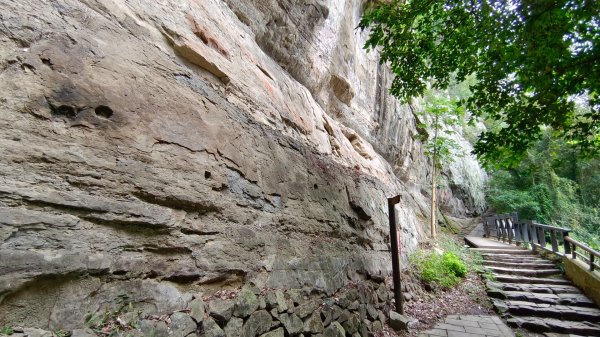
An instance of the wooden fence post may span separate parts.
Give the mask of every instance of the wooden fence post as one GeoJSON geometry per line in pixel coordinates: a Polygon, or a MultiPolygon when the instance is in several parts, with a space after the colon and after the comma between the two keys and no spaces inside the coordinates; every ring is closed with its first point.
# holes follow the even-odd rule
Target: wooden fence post
{"type": "Polygon", "coordinates": [[[396,306],[396,312],[403,315],[403,296],[401,288],[400,269],[397,228],[396,221],[395,205],[400,202],[400,195],[388,199],[388,209],[390,229],[390,239],[392,259],[392,269],[394,288],[394,294],[396,306]]]}
{"type": "Polygon", "coordinates": [[[570,236],[568,230],[567,232],[563,232],[563,240],[565,252],[565,256],[566,256],[571,253],[571,248],[570,250],[571,245],[568,240],[565,239],[570,236]]]}

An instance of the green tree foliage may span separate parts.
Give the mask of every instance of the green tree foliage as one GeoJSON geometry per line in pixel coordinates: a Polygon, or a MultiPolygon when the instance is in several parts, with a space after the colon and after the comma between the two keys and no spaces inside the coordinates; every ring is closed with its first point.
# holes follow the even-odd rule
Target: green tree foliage
{"type": "Polygon", "coordinates": [[[482,133],[475,145],[475,153],[487,164],[515,165],[523,158],[527,149],[541,137],[544,125],[555,129],[554,136],[571,141],[584,154],[595,154],[600,148],[600,0],[510,0],[506,1],[484,0],[392,0],[377,2],[367,9],[359,25],[362,29],[371,28],[366,48],[380,48],[381,62],[388,63],[395,75],[390,92],[404,102],[423,94],[431,80],[435,89],[446,89],[454,75],[459,82],[474,74],[476,81],[470,88],[473,95],[461,102],[472,114],[500,121],[498,127],[482,133]],[[590,108],[580,114],[576,111],[575,99],[582,100],[590,108]]]}
{"type": "Polygon", "coordinates": [[[489,205],[498,213],[518,211],[521,218],[536,220],[543,223],[569,227],[574,229],[574,236],[596,248],[600,248],[600,159],[582,159],[576,148],[564,141],[553,139],[551,130],[545,130],[540,140],[529,150],[521,163],[517,166],[509,170],[500,170],[492,171],[489,187],[487,192],[489,205]]]}
{"type": "Polygon", "coordinates": [[[431,237],[435,239],[436,233],[436,224],[437,206],[436,193],[439,175],[444,165],[452,161],[457,156],[461,155],[460,151],[461,147],[452,137],[455,132],[454,128],[460,125],[464,120],[464,116],[462,111],[453,101],[435,96],[427,101],[425,110],[419,114],[424,119],[429,123],[419,123],[418,127],[429,131],[421,134],[425,149],[424,153],[431,159],[432,166],[431,187],[431,206],[430,225],[431,237]]]}
{"type": "Polygon", "coordinates": [[[458,152],[461,148],[458,143],[454,140],[453,135],[456,133],[455,128],[463,123],[464,117],[462,110],[452,101],[438,97],[427,103],[423,112],[419,114],[425,119],[429,120],[429,122],[419,123],[419,127],[428,130],[428,134],[420,139],[424,142],[425,150],[424,154],[431,158],[435,166],[440,170],[446,164],[453,161],[458,152]]]}

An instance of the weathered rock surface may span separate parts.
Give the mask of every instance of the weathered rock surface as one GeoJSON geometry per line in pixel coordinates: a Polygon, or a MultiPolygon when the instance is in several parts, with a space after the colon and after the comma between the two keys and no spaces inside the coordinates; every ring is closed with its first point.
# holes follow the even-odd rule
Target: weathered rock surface
{"type": "Polygon", "coordinates": [[[390,327],[397,331],[408,331],[410,327],[416,323],[416,320],[406,316],[400,314],[394,311],[390,311],[389,316],[389,323],[390,327]]]}
{"type": "MultiPolygon", "coordinates": [[[[200,337],[223,337],[227,336],[225,331],[222,330],[219,326],[213,319],[209,318],[203,322],[202,329],[200,329],[200,337]]],[[[237,321],[231,321],[234,322],[239,322],[237,321]]],[[[236,331],[237,332],[240,330],[236,331]]]]}
{"type": "Polygon", "coordinates": [[[228,322],[232,315],[234,308],[234,302],[231,300],[222,300],[218,299],[211,302],[210,311],[209,315],[219,322],[228,322]]]}
{"type": "Polygon", "coordinates": [[[239,294],[235,302],[234,308],[233,315],[237,317],[244,318],[248,316],[254,312],[259,306],[259,301],[256,295],[248,288],[244,287],[239,294]]]}
{"type": "Polygon", "coordinates": [[[262,310],[253,313],[246,321],[243,326],[242,331],[242,336],[249,337],[260,335],[268,331],[271,327],[272,319],[270,314],[266,310],[262,310]]]}
{"type": "Polygon", "coordinates": [[[337,322],[333,322],[326,330],[325,328],[324,334],[323,332],[324,337],[344,337],[345,335],[345,331],[343,327],[337,322]]]}
{"type": "Polygon", "coordinates": [[[184,337],[189,335],[197,330],[197,325],[195,321],[188,315],[180,312],[177,312],[170,316],[171,320],[170,328],[172,331],[172,337],[184,337]]]}
{"type": "MultiPolygon", "coordinates": [[[[0,325],[13,324],[57,330],[79,328],[87,315],[114,307],[122,293],[145,315],[163,315],[187,307],[196,293],[237,287],[251,280],[260,288],[301,288],[305,286],[330,294],[346,284],[350,270],[365,276],[380,277],[389,274],[388,237],[386,197],[399,193],[403,197],[398,207],[403,251],[411,251],[425,232],[427,198],[420,189],[428,174],[411,108],[399,105],[385,90],[391,79],[386,67],[377,64],[377,54],[362,51],[365,34],[354,30],[364,2],[358,0],[313,2],[210,0],[165,1],[67,0],[37,2],[0,0],[3,24],[0,28],[0,243],[0,325]]],[[[457,213],[475,212],[479,206],[468,182],[481,176],[458,181],[441,199],[457,213]]],[[[477,173],[468,157],[447,174],[458,178],[463,171],[477,173]]]]}

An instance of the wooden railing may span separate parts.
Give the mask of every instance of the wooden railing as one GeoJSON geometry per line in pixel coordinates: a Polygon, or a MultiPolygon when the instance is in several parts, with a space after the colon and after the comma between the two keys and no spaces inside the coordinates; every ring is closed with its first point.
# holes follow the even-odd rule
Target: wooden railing
{"type": "Polygon", "coordinates": [[[568,236],[572,229],[541,224],[531,220],[520,220],[517,213],[493,215],[483,219],[484,229],[484,233],[486,237],[495,237],[500,241],[519,246],[530,244],[532,250],[540,249],[551,252],[560,256],[570,256],[573,260],[578,257],[588,263],[590,271],[600,270],[600,253],[581,243],[568,236]]]}
{"type": "Polygon", "coordinates": [[[515,223],[518,223],[518,213],[511,213],[509,214],[501,214],[490,217],[484,218],[484,229],[486,237],[494,236],[501,240],[505,242],[512,243],[515,239],[515,233],[513,229],[515,223]]]}
{"type": "Polygon", "coordinates": [[[579,257],[586,262],[589,266],[589,270],[592,271],[600,269],[600,252],[596,251],[585,245],[569,237],[565,237],[565,247],[569,247],[571,252],[572,259],[576,259],[579,257]],[[578,247],[582,252],[576,251],[578,247]]]}

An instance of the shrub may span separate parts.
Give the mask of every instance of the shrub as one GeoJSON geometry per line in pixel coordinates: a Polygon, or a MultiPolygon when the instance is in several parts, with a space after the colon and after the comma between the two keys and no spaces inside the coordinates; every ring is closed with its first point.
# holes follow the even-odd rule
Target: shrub
{"type": "Polygon", "coordinates": [[[412,264],[416,267],[422,281],[435,286],[439,286],[443,288],[449,288],[454,286],[460,282],[461,278],[465,277],[467,273],[467,266],[454,252],[447,252],[442,255],[436,252],[420,252],[415,254],[411,260],[412,264]]]}
{"type": "Polygon", "coordinates": [[[443,255],[442,260],[444,266],[457,277],[465,277],[467,273],[467,268],[465,264],[452,252],[448,252],[443,255]]]}

